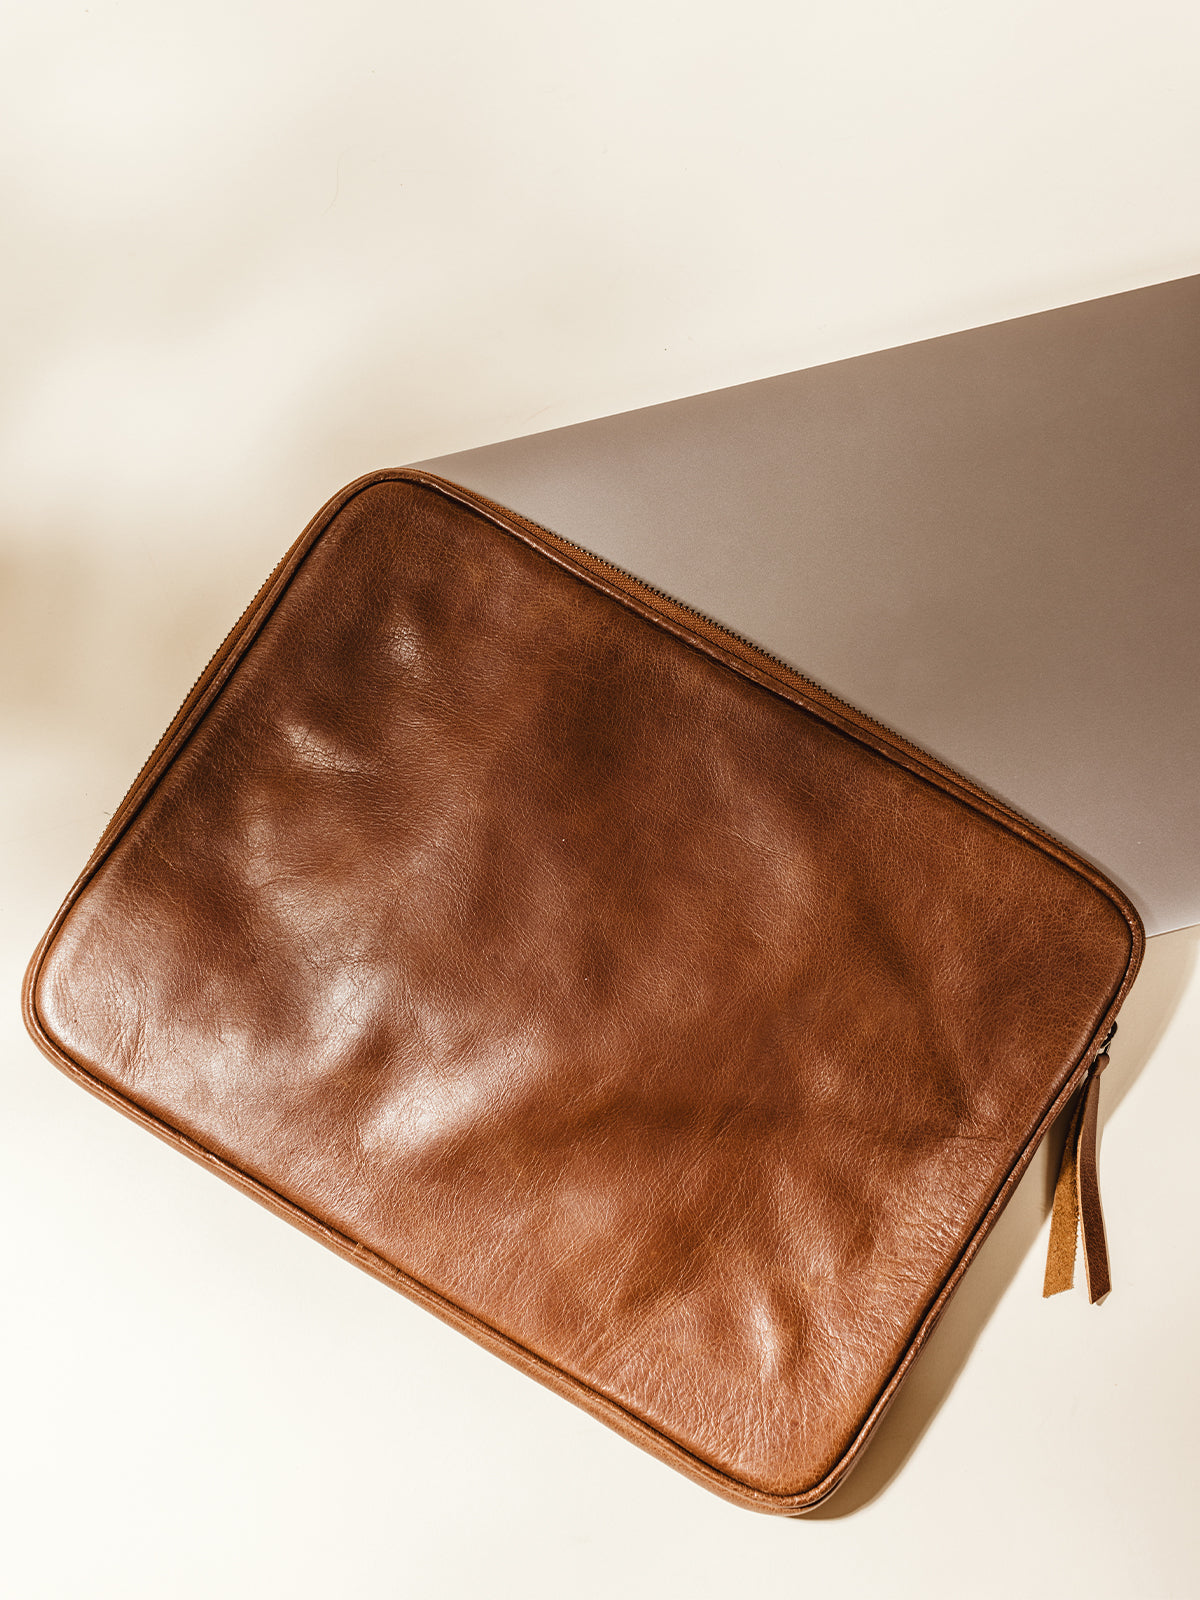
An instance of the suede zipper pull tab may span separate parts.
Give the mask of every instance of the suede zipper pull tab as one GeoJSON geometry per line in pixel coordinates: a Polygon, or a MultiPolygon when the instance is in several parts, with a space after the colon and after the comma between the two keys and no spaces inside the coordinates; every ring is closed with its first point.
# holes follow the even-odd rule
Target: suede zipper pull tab
{"type": "Polygon", "coordinates": [[[1043,1292],[1045,1298],[1073,1287],[1078,1234],[1082,1232],[1084,1261],[1090,1301],[1094,1304],[1110,1291],[1111,1283],[1106,1236],[1099,1188],[1097,1158],[1097,1123],[1100,1076],[1109,1060],[1107,1048],[1117,1028],[1113,1025],[1089,1068],[1075,1102],[1054,1197],[1049,1246],[1043,1292]]]}

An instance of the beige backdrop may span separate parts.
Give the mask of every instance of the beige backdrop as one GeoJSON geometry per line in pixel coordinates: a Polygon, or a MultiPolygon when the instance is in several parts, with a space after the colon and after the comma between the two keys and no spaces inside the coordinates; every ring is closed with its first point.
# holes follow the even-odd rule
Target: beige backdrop
{"type": "Polygon", "coordinates": [[[319,502],[359,472],[1194,272],[1200,267],[1199,13],[1191,3],[683,3],[370,5],[9,0],[0,52],[5,299],[0,504],[4,766],[3,1247],[4,1449],[0,1453],[0,1584],[17,1597],[558,1597],[1196,1595],[1195,1329],[1200,1302],[1188,1133],[1197,1115],[1197,930],[1153,940],[1105,1082],[1104,1178],[1117,1289],[1108,1305],[1039,1300],[1048,1162],[1036,1163],[844,1498],[807,1523],[762,1520],[709,1498],[147,1137],[56,1075],[25,1039],[14,1003],[22,965],[122,791],[239,608],[319,502]]]}

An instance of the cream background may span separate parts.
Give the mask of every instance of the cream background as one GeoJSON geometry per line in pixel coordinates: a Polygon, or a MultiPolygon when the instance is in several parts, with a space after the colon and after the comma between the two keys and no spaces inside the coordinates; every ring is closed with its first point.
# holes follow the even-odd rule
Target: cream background
{"type": "Polygon", "coordinates": [[[147,1137],[57,1075],[25,1039],[14,1001],[24,961],[127,784],[213,647],[276,558],[327,495],[359,472],[1180,275],[1200,269],[1199,14],[1191,4],[967,3],[480,5],[10,3],[0,22],[5,362],[0,370],[0,632],[4,902],[0,1185],[4,1192],[0,1589],[23,1597],[657,1596],[1190,1596],[1198,1593],[1195,1347],[1200,1294],[1190,1136],[1197,1118],[1198,929],[1153,940],[1105,1082],[1103,1176],[1117,1288],[1108,1305],[1039,1300],[1049,1159],[1039,1158],[841,1502],[806,1523],[759,1519],[705,1495],[147,1137]]]}

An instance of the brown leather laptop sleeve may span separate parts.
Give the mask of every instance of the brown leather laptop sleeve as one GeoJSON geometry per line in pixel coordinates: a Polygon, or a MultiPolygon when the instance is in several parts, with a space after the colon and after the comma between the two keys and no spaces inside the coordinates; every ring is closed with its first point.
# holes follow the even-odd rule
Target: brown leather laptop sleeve
{"type": "Polygon", "coordinates": [[[1128,900],[1088,863],[972,784],[736,636],[575,547],[456,486],[413,470],[378,472],[349,486],[323,509],[243,615],[152,754],[35,956],[26,985],[26,1020],[48,1055],[90,1089],[322,1240],[711,1489],[763,1511],[801,1512],[847,1472],[1049,1124],[1085,1080],[1142,956],[1142,927],[1128,900]]]}

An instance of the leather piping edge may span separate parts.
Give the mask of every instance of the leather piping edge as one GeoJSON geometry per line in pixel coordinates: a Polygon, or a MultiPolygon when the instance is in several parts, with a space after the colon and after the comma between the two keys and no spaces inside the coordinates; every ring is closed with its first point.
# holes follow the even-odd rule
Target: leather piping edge
{"type": "Polygon", "coordinates": [[[615,575],[625,576],[641,593],[633,594],[572,558],[572,550],[547,545],[541,535],[550,533],[468,489],[418,469],[385,469],[371,481],[416,481],[459,503],[514,536],[579,579],[690,646],[818,718],[858,742],[1053,855],[1107,897],[1125,920],[1134,942],[1145,939],[1140,917],[1130,901],[1105,875],[1073,849],[979,785],[867,715],[727,629],[718,629],[757,658],[753,661],[656,609],[657,594],[633,575],[605,561],[615,575]]]}
{"type": "Polygon", "coordinates": [[[29,962],[22,987],[22,1013],[28,1033],[51,1062],[88,1091],[323,1244],[386,1283],[445,1322],[703,1486],[741,1507],[794,1517],[812,1509],[834,1492],[858,1460],[962,1277],[1003,1210],[1047,1132],[1083,1080],[1096,1042],[1119,1010],[1141,964],[1146,939],[1139,915],[1124,895],[1092,865],[994,799],[990,804],[956,782],[954,773],[927,766],[883,737],[885,730],[855,725],[849,705],[844,715],[687,630],[532,536],[531,532],[459,486],[420,470],[387,468],[354,480],[323,505],[274,569],[211,658],[133,782],[29,962]],[[759,1489],[712,1465],[633,1412],[491,1326],[164,1121],[96,1077],[55,1040],[38,1009],[37,990],[45,960],[71,908],[197,728],[282,597],[308,553],[338,514],[366,488],[393,481],[418,483],[460,503],[630,609],[755,682],[835,726],[1060,860],[1108,898],[1121,913],[1130,932],[1130,951],[1125,970],[1089,1042],[1013,1162],[937,1294],[930,1301],[902,1355],[845,1449],[821,1479],[807,1488],[785,1494],[759,1489]]]}

